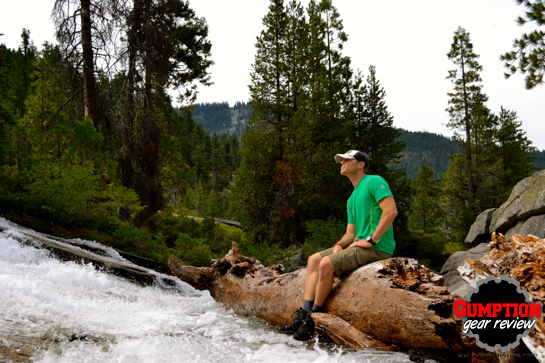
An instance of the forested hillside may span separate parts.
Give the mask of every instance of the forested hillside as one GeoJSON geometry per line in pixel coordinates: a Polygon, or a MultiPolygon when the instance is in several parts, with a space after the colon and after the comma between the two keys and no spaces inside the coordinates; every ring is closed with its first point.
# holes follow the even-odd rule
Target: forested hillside
{"type": "MultiPolygon", "coordinates": [[[[393,168],[405,170],[409,179],[414,180],[423,163],[434,169],[434,177],[441,180],[452,163],[451,157],[462,150],[454,139],[446,136],[425,131],[410,131],[399,128],[401,135],[398,139],[405,143],[405,149],[402,154],[399,164],[395,164],[393,168]]],[[[239,140],[244,132],[252,112],[251,106],[243,102],[238,102],[231,108],[227,102],[216,103],[195,104],[192,114],[196,122],[202,126],[209,134],[234,134],[239,140]]],[[[537,171],[545,168],[545,151],[536,151],[534,163],[537,171]]]]}
{"type": "Polygon", "coordinates": [[[250,117],[252,113],[252,109],[250,105],[242,102],[238,102],[231,108],[226,101],[221,103],[199,103],[195,104],[192,114],[196,122],[200,124],[209,134],[214,134],[218,135],[223,134],[235,135],[239,140],[246,129],[250,117]]]}
{"type": "Polygon", "coordinates": [[[438,179],[442,179],[443,175],[448,169],[452,162],[450,157],[461,151],[459,145],[451,138],[438,134],[422,131],[408,131],[400,128],[401,134],[400,138],[406,145],[401,162],[395,166],[405,170],[409,179],[415,179],[416,173],[420,170],[422,163],[434,169],[434,177],[438,179]]]}

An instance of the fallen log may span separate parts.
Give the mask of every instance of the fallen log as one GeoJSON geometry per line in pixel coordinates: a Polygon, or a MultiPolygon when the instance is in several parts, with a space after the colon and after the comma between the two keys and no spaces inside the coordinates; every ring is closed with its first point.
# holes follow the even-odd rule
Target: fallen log
{"type": "MultiPolygon", "coordinates": [[[[461,352],[484,352],[475,344],[475,340],[462,332],[462,321],[452,316],[452,304],[459,296],[451,295],[443,285],[444,281],[441,276],[432,272],[413,259],[403,258],[393,258],[363,266],[340,279],[335,279],[334,285],[324,307],[327,314],[315,314],[317,331],[324,333],[335,341],[344,343],[356,348],[371,348],[401,350],[416,350],[426,353],[428,357],[439,357],[443,360],[456,359],[461,352]]],[[[302,305],[306,268],[282,275],[281,266],[264,267],[254,258],[249,258],[241,254],[234,242],[231,251],[223,258],[216,261],[212,267],[199,267],[184,266],[172,257],[167,264],[177,277],[198,289],[205,289],[227,309],[232,309],[237,315],[258,317],[275,326],[288,324],[292,313],[302,305]]]]}

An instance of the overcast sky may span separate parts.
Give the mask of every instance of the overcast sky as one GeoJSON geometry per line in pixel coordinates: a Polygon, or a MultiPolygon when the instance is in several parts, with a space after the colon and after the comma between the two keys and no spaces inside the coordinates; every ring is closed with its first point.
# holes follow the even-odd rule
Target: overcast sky
{"type": "MultiPolygon", "coordinates": [[[[378,79],[386,91],[386,103],[394,119],[394,126],[413,131],[427,131],[450,136],[451,132],[445,125],[447,121],[448,92],[453,89],[446,77],[453,64],[447,58],[456,28],[460,25],[470,33],[475,53],[480,55],[479,62],[483,67],[482,75],[484,91],[489,97],[488,107],[497,115],[502,107],[517,112],[527,136],[538,149],[545,149],[544,105],[545,97],[545,85],[531,90],[525,90],[523,76],[517,75],[505,80],[500,55],[512,49],[513,40],[531,29],[531,25],[520,27],[514,21],[525,9],[514,0],[391,0],[387,1],[353,0],[334,0],[333,4],[338,9],[348,36],[344,54],[351,58],[353,70],[360,69],[366,76],[370,65],[375,65],[378,79]]],[[[206,18],[209,28],[209,37],[212,43],[212,57],[215,63],[211,69],[213,86],[201,87],[197,103],[228,101],[231,106],[237,101],[248,101],[251,66],[254,60],[256,38],[263,28],[262,19],[268,11],[269,0],[190,0],[191,6],[200,17],[206,18]]],[[[0,0],[0,33],[4,33],[0,40],[10,48],[17,48],[20,43],[20,35],[23,28],[31,30],[31,38],[39,49],[44,41],[54,42],[54,29],[50,19],[53,0],[0,0]]],[[[308,0],[301,3],[306,7],[308,0]]]]}

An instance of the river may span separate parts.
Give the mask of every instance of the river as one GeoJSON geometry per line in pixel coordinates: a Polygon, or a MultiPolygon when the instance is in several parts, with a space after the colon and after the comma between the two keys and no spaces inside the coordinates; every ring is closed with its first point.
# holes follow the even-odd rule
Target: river
{"type": "MultiPolygon", "coordinates": [[[[369,350],[353,350],[325,344],[316,341],[309,344],[296,341],[288,336],[277,333],[273,327],[257,319],[237,316],[214,301],[208,292],[199,291],[180,281],[175,282],[175,287],[141,286],[96,268],[90,264],[61,261],[55,258],[45,249],[22,243],[21,228],[0,217],[0,362],[15,362],[179,362],[338,362],[410,362],[407,354],[369,350]]],[[[83,241],[108,251],[111,259],[126,261],[114,251],[91,241],[83,241]]]]}

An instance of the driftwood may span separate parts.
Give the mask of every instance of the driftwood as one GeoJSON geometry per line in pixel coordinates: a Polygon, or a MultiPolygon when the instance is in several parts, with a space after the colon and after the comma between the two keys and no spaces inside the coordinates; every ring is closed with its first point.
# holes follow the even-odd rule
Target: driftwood
{"type": "MultiPolygon", "coordinates": [[[[462,332],[462,321],[452,316],[453,301],[460,298],[449,293],[443,285],[443,278],[417,263],[415,259],[393,258],[364,266],[336,281],[324,307],[327,314],[314,314],[317,332],[328,336],[335,341],[357,348],[371,348],[397,350],[416,350],[429,356],[456,360],[460,352],[484,352],[475,344],[475,340],[462,332]]],[[[302,305],[306,268],[282,275],[280,266],[265,268],[254,258],[249,258],[241,254],[234,242],[232,250],[223,258],[215,262],[212,267],[199,267],[184,266],[174,259],[169,259],[169,267],[176,276],[198,289],[208,289],[215,300],[242,316],[256,316],[275,326],[288,324],[292,312],[302,305]]]]}

